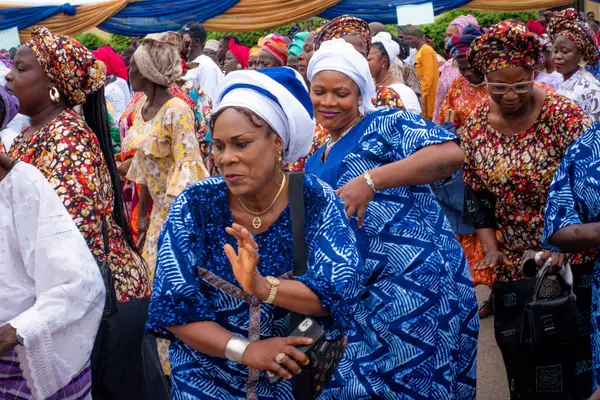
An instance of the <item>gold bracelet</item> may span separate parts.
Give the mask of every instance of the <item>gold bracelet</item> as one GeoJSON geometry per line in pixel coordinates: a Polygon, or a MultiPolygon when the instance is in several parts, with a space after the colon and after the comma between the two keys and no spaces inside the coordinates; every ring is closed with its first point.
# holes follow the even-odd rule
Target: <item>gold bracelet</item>
{"type": "Polygon", "coordinates": [[[272,304],[275,300],[280,282],[278,279],[272,276],[267,276],[266,279],[269,284],[271,287],[270,293],[268,297],[264,302],[268,304],[272,304]]]}

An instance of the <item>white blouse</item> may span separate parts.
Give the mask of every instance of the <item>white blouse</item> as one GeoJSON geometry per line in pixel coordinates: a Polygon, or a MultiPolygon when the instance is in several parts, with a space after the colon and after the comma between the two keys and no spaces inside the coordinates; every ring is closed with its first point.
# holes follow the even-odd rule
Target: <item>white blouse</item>
{"type": "Polygon", "coordinates": [[[105,97],[111,104],[115,112],[115,120],[119,121],[127,106],[131,100],[131,93],[128,85],[126,81],[120,78],[116,77],[115,81],[114,81],[105,86],[105,97]]]}
{"type": "Polygon", "coordinates": [[[103,310],[105,289],[98,267],[82,236],[57,195],[41,173],[33,167],[20,161],[0,183],[0,326],[10,323],[24,340],[24,346],[16,346],[21,369],[34,398],[47,398],[68,384],[88,363],[103,310]]]}
{"type": "Polygon", "coordinates": [[[559,87],[557,93],[570,99],[577,103],[590,118],[594,122],[600,121],[600,82],[589,72],[583,69],[581,69],[570,78],[562,83],[559,87]]]}
{"type": "Polygon", "coordinates": [[[401,83],[393,84],[388,86],[399,94],[399,95],[406,110],[410,112],[415,114],[420,115],[422,110],[421,107],[420,102],[415,92],[406,85],[401,83]]]}

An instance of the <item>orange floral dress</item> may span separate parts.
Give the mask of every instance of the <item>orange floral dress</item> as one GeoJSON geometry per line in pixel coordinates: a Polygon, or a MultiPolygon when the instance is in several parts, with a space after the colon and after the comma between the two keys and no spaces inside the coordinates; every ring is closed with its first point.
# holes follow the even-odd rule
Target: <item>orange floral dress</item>
{"type": "Polygon", "coordinates": [[[23,133],[15,139],[8,153],[9,157],[23,161],[38,168],[52,185],[84,237],[90,249],[98,262],[106,261],[114,275],[116,293],[119,301],[123,302],[148,296],[151,290],[148,270],[137,254],[127,245],[122,231],[113,218],[114,193],[109,173],[96,136],[85,123],[80,115],[68,108],[39,130],[26,137],[23,133]],[[110,249],[105,252],[102,234],[102,219],[107,223],[110,249]]]}
{"type": "Polygon", "coordinates": [[[454,121],[448,121],[453,123],[459,128],[464,126],[468,117],[476,107],[489,99],[489,95],[485,85],[475,87],[471,84],[461,75],[454,80],[442,105],[439,112],[439,117],[440,124],[446,122],[446,115],[449,110],[454,110],[454,121]]]}

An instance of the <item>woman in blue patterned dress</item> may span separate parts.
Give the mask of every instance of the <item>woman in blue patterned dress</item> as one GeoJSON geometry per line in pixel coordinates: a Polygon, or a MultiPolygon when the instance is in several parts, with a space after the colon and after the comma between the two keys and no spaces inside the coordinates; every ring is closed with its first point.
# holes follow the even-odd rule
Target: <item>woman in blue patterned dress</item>
{"type": "Polygon", "coordinates": [[[348,224],[343,205],[329,186],[310,175],[304,176],[305,229],[308,258],[308,271],[296,280],[289,279],[293,266],[293,246],[288,189],[288,175],[281,166],[308,154],[314,125],[309,95],[300,75],[289,68],[274,68],[260,71],[236,71],[226,77],[216,102],[213,117],[213,154],[221,176],[203,180],[185,190],[174,203],[162,231],[148,325],[150,331],[171,341],[170,356],[174,399],[293,399],[290,378],[309,360],[293,346],[309,344],[306,338],[287,338],[290,311],[312,316],[323,323],[331,339],[340,337],[350,328],[363,285],[362,268],[354,234],[348,224]],[[274,373],[286,379],[277,384],[269,384],[267,373],[274,373]]]}
{"type": "MultiPolygon", "coordinates": [[[[595,123],[572,144],[563,158],[552,183],[546,204],[543,246],[551,251],[576,253],[599,248],[600,242],[600,123],[595,123]]],[[[600,384],[600,313],[599,309],[600,283],[600,259],[597,252],[592,282],[591,338],[592,346],[592,360],[594,376],[594,388],[597,389],[600,384]]],[[[600,396],[600,392],[591,397],[597,400],[600,396]]]]}
{"type": "Polygon", "coordinates": [[[369,278],[355,317],[356,329],[350,334],[348,347],[334,378],[321,398],[338,400],[377,399],[475,399],[476,350],[479,321],[473,284],[465,256],[438,204],[429,184],[450,176],[462,165],[463,157],[455,136],[416,115],[396,110],[375,111],[369,102],[375,89],[366,60],[351,45],[334,39],[322,45],[310,62],[311,97],[317,121],[328,129],[332,139],[307,161],[306,169],[338,190],[354,229],[369,278]]]}

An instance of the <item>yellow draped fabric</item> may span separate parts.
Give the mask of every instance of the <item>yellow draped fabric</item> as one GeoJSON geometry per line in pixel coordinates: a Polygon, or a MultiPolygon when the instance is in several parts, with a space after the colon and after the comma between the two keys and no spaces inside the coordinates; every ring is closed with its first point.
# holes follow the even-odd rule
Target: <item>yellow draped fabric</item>
{"type": "Polygon", "coordinates": [[[234,32],[260,30],[267,29],[291,23],[314,16],[335,5],[341,2],[341,0],[241,0],[238,4],[227,11],[223,14],[208,20],[203,23],[205,27],[210,30],[225,32],[234,32]]]}
{"type": "Polygon", "coordinates": [[[513,12],[524,11],[531,11],[547,9],[572,4],[574,0],[494,0],[474,0],[461,8],[474,11],[501,12],[505,12],[509,11],[513,12]]]}
{"type": "MultiPolygon", "coordinates": [[[[93,28],[123,9],[132,0],[111,0],[96,4],[78,6],[76,15],[72,16],[68,16],[60,13],[50,18],[41,21],[35,25],[45,26],[52,32],[73,35],[93,28]]],[[[21,42],[24,43],[29,40],[32,27],[19,31],[21,42]]],[[[4,5],[0,4],[0,8],[7,8],[16,6],[4,5]]]]}

